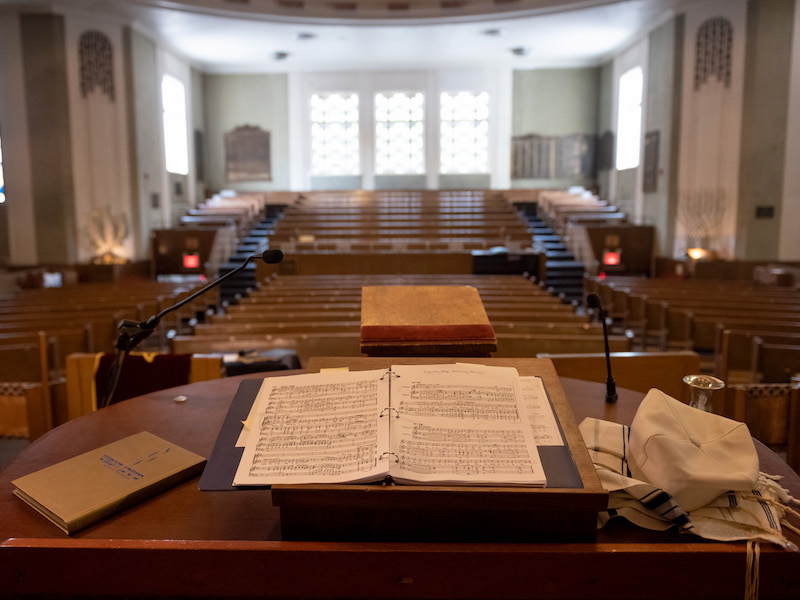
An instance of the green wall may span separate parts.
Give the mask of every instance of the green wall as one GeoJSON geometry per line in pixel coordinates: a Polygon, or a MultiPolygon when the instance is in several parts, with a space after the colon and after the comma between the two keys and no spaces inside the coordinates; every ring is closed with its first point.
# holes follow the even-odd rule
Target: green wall
{"type": "Polygon", "coordinates": [[[135,141],[135,165],[131,172],[135,187],[132,194],[135,201],[132,213],[137,224],[135,245],[138,256],[149,256],[149,234],[151,229],[165,227],[161,214],[160,206],[165,200],[161,195],[163,164],[163,150],[161,140],[161,102],[157,62],[157,49],[156,44],[130,27],[126,34],[129,77],[132,84],[129,90],[129,110],[133,111],[131,136],[135,141]]]}
{"type": "Polygon", "coordinates": [[[64,20],[61,15],[27,14],[20,17],[21,42],[24,65],[24,82],[27,105],[27,125],[30,149],[34,216],[38,262],[43,264],[73,262],[77,260],[77,233],[75,220],[70,119],[68,98],[64,20]]]}
{"type": "Polygon", "coordinates": [[[763,0],[748,3],[747,49],[745,69],[744,103],[743,107],[738,209],[735,253],[737,258],[756,260],[774,259],[778,254],[788,104],[788,91],[792,58],[791,54],[795,0],[763,0]],[[773,217],[756,218],[756,207],[773,208],[773,217]]]}
{"type": "Polygon", "coordinates": [[[206,185],[209,190],[229,189],[246,190],[289,190],[289,179],[288,76],[283,74],[230,75],[204,74],[204,84],[205,117],[206,185]],[[237,127],[245,125],[257,126],[270,133],[272,181],[239,182],[233,183],[225,180],[225,159],[224,134],[237,127]]]}
{"type": "MultiPolygon", "coordinates": [[[[519,70],[513,72],[512,107],[512,136],[531,134],[546,136],[563,136],[573,134],[596,134],[598,127],[597,99],[599,87],[599,68],[580,68],[519,70]]],[[[561,180],[512,178],[512,186],[518,188],[533,187],[563,187],[573,185],[594,186],[595,180],[561,180]]]]}
{"type": "MultiPolygon", "coordinates": [[[[599,69],[598,80],[597,111],[598,115],[597,120],[598,125],[596,131],[599,141],[604,134],[612,131],[613,91],[614,82],[613,75],[613,62],[609,62],[602,65],[599,69]]],[[[610,169],[598,169],[597,174],[597,192],[600,198],[606,199],[610,197],[609,189],[610,185],[609,181],[610,169]]],[[[612,157],[614,149],[612,145],[611,151],[612,157]]],[[[597,150],[600,151],[599,145],[597,150]]]]}
{"type": "MultiPolygon", "coordinates": [[[[673,248],[678,197],[678,174],[677,163],[679,146],[682,69],[683,27],[683,16],[669,21],[651,33],[649,39],[648,75],[646,95],[647,100],[644,133],[658,132],[658,172],[655,191],[644,191],[642,218],[644,224],[654,224],[657,230],[657,250],[660,255],[671,255],[673,248]]],[[[645,161],[645,152],[641,158],[645,161]]]]}
{"type": "Polygon", "coordinates": [[[512,135],[521,135],[533,133],[543,135],[564,135],[576,133],[594,133],[597,129],[597,102],[599,75],[597,68],[576,68],[572,69],[553,69],[519,70],[513,72],[512,111],[512,135]]]}

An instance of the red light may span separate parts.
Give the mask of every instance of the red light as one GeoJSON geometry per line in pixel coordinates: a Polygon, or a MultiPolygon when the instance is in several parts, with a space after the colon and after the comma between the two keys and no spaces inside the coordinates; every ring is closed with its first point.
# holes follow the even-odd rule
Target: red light
{"type": "Polygon", "coordinates": [[[199,268],[200,264],[199,255],[197,254],[184,254],[183,259],[183,264],[184,268],[191,269],[195,269],[199,268]]]}
{"type": "Polygon", "coordinates": [[[603,258],[603,263],[606,265],[620,265],[620,253],[616,251],[605,251],[603,258]]]}

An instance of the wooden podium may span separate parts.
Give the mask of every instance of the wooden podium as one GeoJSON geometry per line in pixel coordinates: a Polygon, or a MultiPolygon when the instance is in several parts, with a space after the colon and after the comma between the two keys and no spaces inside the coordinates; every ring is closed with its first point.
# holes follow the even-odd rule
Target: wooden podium
{"type": "Polygon", "coordinates": [[[487,356],[497,350],[497,340],[477,289],[470,286],[364,286],[362,290],[361,319],[361,352],[369,356],[487,356]]]}
{"type": "Polygon", "coordinates": [[[521,375],[536,375],[542,378],[565,440],[565,447],[540,447],[540,454],[548,479],[557,483],[544,488],[514,487],[320,484],[316,485],[276,485],[272,487],[272,503],[279,507],[283,540],[381,541],[553,541],[590,542],[595,540],[597,513],[606,508],[608,497],[597,476],[552,363],[549,359],[445,359],[413,357],[391,358],[312,358],[308,365],[309,373],[327,368],[346,367],[355,370],[387,368],[393,364],[426,364],[465,362],[516,367],[521,375]],[[567,482],[563,488],[557,482],[567,482]]]}

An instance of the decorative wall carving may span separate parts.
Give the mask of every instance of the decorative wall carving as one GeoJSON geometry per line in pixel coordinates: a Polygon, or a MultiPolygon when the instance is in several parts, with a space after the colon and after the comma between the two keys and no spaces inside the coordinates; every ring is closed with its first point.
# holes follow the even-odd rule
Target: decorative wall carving
{"type": "Polygon", "coordinates": [[[270,133],[256,126],[245,125],[236,128],[225,134],[226,180],[233,181],[271,180],[270,147],[270,133]]]}
{"type": "Polygon", "coordinates": [[[713,76],[727,87],[730,86],[731,79],[733,32],[732,24],[727,18],[716,17],[707,20],[699,27],[696,40],[695,90],[697,90],[713,76]]]}
{"type": "Polygon", "coordinates": [[[596,135],[576,134],[561,136],[545,136],[534,134],[520,136],[513,136],[512,141],[512,179],[589,179],[595,176],[595,163],[596,135]]]}
{"type": "Polygon", "coordinates": [[[111,41],[104,33],[97,31],[86,31],[79,38],[79,58],[81,94],[84,98],[97,87],[113,102],[114,98],[113,56],[111,41]]]}

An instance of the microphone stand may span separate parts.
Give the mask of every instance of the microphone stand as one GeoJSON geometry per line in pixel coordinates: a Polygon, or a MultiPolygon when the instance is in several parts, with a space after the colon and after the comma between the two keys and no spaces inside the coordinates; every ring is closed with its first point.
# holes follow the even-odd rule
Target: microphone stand
{"type": "Polygon", "coordinates": [[[115,347],[115,359],[109,371],[106,389],[98,408],[104,408],[110,404],[116,390],[125,357],[139,344],[151,335],[164,316],[180,308],[245,268],[250,260],[260,258],[267,263],[280,263],[284,257],[280,250],[267,250],[260,254],[252,255],[245,259],[241,265],[175,304],[142,322],[123,320],[118,324],[119,335],[115,347]]]}
{"type": "Polygon", "coordinates": [[[612,375],[610,360],[610,354],[607,327],[607,317],[600,298],[597,294],[593,293],[587,296],[587,305],[592,308],[598,309],[603,328],[603,333],[607,370],[606,393],[605,401],[609,404],[617,403],[618,397],[615,382],[612,375]]]}
{"type": "Polygon", "coordinates": [[[618,399],[615,383],[612,374],[610,362],[610,355],[607,330],[606,315],[605,310],[600,306],[600,315],[602,320],[607,368],[606,394],[605,401],[610,404],[616,403],[618,399]]]}

